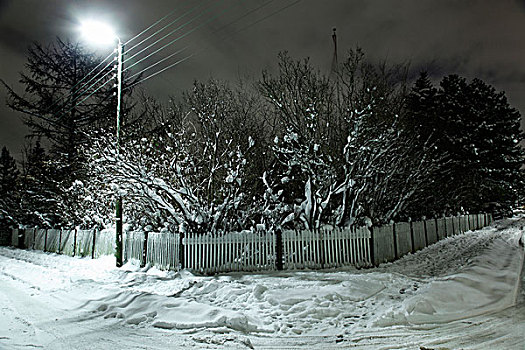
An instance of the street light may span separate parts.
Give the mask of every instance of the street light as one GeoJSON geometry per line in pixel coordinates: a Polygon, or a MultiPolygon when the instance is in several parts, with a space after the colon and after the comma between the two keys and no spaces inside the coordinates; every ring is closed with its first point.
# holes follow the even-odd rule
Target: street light
{"type": "MultiPolygon", "coordinates": [[[[117,100],[116,123],[116,144],[117,162],[119,157],[121,118],[122,92],[123,63],[124,45],[111,27],[103,23],[96,21],[86,21],[81,23],[81,30],[83,37],[92,42],[103,44],[114,44],[117,40],[117,100]]],[[[120,268],[123,264],[122,249],[123,244],[122,229],[122,198],[119,192],[117,193],[116,206],[116,249],[115,253],[116,259],[116,266],[120,268]]]]}

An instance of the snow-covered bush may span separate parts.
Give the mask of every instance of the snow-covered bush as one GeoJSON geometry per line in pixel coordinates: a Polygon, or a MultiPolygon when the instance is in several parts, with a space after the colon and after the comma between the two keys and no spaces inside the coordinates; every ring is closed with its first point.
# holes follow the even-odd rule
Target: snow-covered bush
{"type": "Polygon", "coordinates": [[[241,123],[237,118],[244,117],[256,107],[241,96],[239,92],[212,81],[207,84],[196,84],[194,90],[186,96],[185,103],[171,106],[150,130],[141,137],[129,138],[123,142],[119,154],[115,151],[113,138],[107,135],[97,140],[95,148],[90,151],[90,162],[94,177],[99,179],[98,184],[108,191],[122,194],[124,201],[125,215],[130,223],[140,226],[153,225],[158,228],[168,225],[174,230],[201,233],[237,230],[253,225],[248,220],[253,197],[249,190],[254,177],[248,172],[250,165],[247,159],[260,136],[255,133],[256,126],[249,122],[241,123]]]}

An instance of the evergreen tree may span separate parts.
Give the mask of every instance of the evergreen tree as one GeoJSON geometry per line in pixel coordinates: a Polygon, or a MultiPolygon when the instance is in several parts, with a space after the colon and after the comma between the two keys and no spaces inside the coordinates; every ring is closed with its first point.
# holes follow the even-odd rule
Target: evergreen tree
{"type": "Polygon", "coordinates": [[[22,164],[23,169],[20,181],[21,205],[23,212],[23,223],[29,226],[52,227],[56,225],[60,222],[60,210],[57,203],[60,199],[58,195],[56,176],[53,164],[38,140],[27,150],[22,164]]]}
{"type": "Polygon", "coordinates": [[[497,92],[495,88],[478,79],[473,79],[469,86],[469,98],[471,109],[472,126],[471,149],[472,166],[475,170],[479,179],[478,195],[480,200],[478,204],[495,201],[511,205],[516,201],[518,186],[521,180],[521,174],[520,169],[525,159],[523,150],[519,144],[524,135],[520,128],[521,115],[518,111],[510,106],[503,92],[497,92]]]}
{"type": "Polygon", "coordinates": [[[470,211],[483,210],[483,203],[494,202],[511,203],[516,200],[521,177],[520,168],[523,163],[523,151],[518,144],[523,138],[523,133],[519,130],[521,118],[519,112],[510,106],[503,92],[499,92],[479,79],[473,79],[470,83],[464,78],[457,75],[450,75],[443,78],[438,90],[434,89],[426,74],[422,74],[416,82],[407,99],[407,113],[404,127],[419,135],[421,140],[429,140],[431,148],[437,155],[443,157],[443,165],[429,180],[422,197],[427,199],[411,211],[421,214],[437,214],[445,212],[470,211]]]}
{"type": "Polygon", "coordinates": [[[19,208],[19,197],[17,183],[19,172],[17,168],[16,162],[6,147],[3,147],[1,151],[0,160],[0,227],[5,228],[18,222],[19,208]]]}
{"type": "MultiPolygon", "coordinates": [[[[88,146],[92,140],[90,136],[96,130],[111,131],[115,129],[115,117],[116,103],[112,80],[114,76],[112,64],[101,64],[101,59],[91,53],[87,53],[79,44],[57,39],[57,42],[45,47],[36,42],[29,50],[25,73],[21,73],[20,83],[25,87],[25,94],[17,93],[4,82],[4,86],[8,89],[8,106],[17,111],[23,113],[25,123],[31,130],[33,135],[44,137],[50,146],[50,161],[55,169],[55,179],[59,185],[56,189],[61,200],[56,202],[60,207],[65,222],[72,223],[78,222],[79,218],[75,210],[81,199],[72,193],[72,188],[86,180],[85,159],[80,149],[88,146]]],[[[124,95],[128,97],[131,92],[128,88],[124,95]]],[[[123,110],[124,115],[128,110],[123,110]]]]}
{"type": "Polygon", "coordinates": [[[421,143],[425,143],[429,138],[436,139],[436,129],[440,126],[437,117],[437,90],[433,85],[427,73],[423,71],[415,82],[406,100],[407,111],[402,116],[403,127],[418,137],[421,143]]]}
{"type": "MultiPolygon", "coordinates": [[[[433,159],[438,159],[445,160],[446,156],[446,152],[440,148],[441,130],[443,123],[439,116],[438,91],[432,83],[427,73],[423,70],[415,82],[406,98],[406,107],[405,111],[401,116],[401,128],[415,139],[414,146],[414,153],[419,150],[433,159]]],[[[426,180],[422,185],[415,196],[417,200],[413,201],[411,206],[407,209],[406,216],[415,218],[442,213],[447,206],[448,202],[446,191],[442,184],[447,183],[448,177],[448,173],[446,168],[442,162],[435,162],[433,171],[430,172],[426,180]]]]}

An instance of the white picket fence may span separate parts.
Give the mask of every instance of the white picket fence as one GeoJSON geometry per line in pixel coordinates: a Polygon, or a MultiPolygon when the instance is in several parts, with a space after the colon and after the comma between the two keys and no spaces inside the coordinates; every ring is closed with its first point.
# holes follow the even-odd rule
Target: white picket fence
{"type": "Polygon", "coordinates": [[[70,229],[49,229],[27,228],[25,229],[13,229],[11,242],[13,246],[22,246],[29,249],[41,250],[43,251],[81,257],[91,256],[96,258],[107,255],[113,255],[115,251],[115,231],[108,229],[99,231],[95,229],[90,230],[70,229]],[[20,232],[23,232],[23,242],[19,241],[20,232]]]}
{"type": "Polygon", "coordinates": [[[371,265],[370,241],[371,233],[365,226],[361,228],[309,230],[284,230],[281,235],[281,251],[277,252],[277,236],[275,232],[255,231],[245,231],[216,235],[212,234],[198,235],[189,233],[181,240],[180,234],[160,233],[126,232],[124,239],[124,258],[135,264],[148,263],[164,270],[170,269],[177,270],[182,267],[197,273],[210,274],[226,272],[259,271],[267,271],[276,270],[278,265],[277,260],[280,252],[282,261],[282,267],[286,270],[332,268],[346,266],[362,267],[371,265]],[[145,261],[143,256],[144,242],[147,236],[147,251],[145,261]]]}
{"type": "Polygon", "coordinates": [[[183,244],[184,257],[183,266],[193,271],[208,274],[212,273],[242,271],[264,271],[276,269],[275,261],[276,257],[276,240],[275,233],[243,231],[221,235],[195,235],[189,234],[182,240],[183,244]]]}
{"type": "Polygon", "coordinates": [[[147,247],[146,262],[162,270],[178,270],[180,267],[180,234],[152,233],[154,232],[148,234],[147,247]]]}
{"type": "Polygon", "coordinates": [[[346,266],[353,266],[362,267],[371,265],[370,252],[370,238],[371,234],[367,227],[362,227],[358,228],[353,228],[341,229],[337,228],[312,231],[308,230],[292,231],[283,231],[283,247],[284,269],[301,269],[308,268],[312,269],[327,268],[346,266]]]}
{"type": "MultiPolygon", "coordinates": [[[[123,260],[136,264],[149,264],[163,270],[177,270],[185,268],[197,273],[210,274],[228,272],[257,271],[269,271],[281,268],[285,270],[334,268],[346,266],[366,267],[394,260],[410,252],[414,252],[447,237],[487,226],[492,222],[491,214],[472,214],[455,217],[428,220],[419,222],[391,224],[373,228],[373,233],[366,227],[340,229],[336,228],[328,228],[317,230],[287,230],[280,233],[261,231],[244,231],[218,235],[214,234],[197,235],[188,233],[181,239],[180,233],[125,232],[123,239],[123,260]]],[[[23,237],[23,247],[82,257],[87,256],[97,257],[115,254],[115,230],[77,230],[29,229],[19,231],[15,229],[12,233],[12,245],[19,246],[19,238],[23,237]]]]}
{"type": "Polygon", "coordinates": [[[124,233],[123,242],[123,256],[124,260],[138,265],[142,260],[144,241],[145,237],[145,233],[140,231],[128,231],[124,233]]]}

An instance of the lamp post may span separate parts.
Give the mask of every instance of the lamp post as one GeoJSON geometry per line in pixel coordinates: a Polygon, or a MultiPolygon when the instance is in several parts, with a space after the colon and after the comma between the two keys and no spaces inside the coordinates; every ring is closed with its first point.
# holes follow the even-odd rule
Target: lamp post
{"type": "MultiPolygon", "coordinates": [[[[122,76],[123,62],[124,46],[119,38],[117,37],[118,41],[117,50],[117,97],[116,132],[116,155],[117,153],[116,161],[119,162],[120,144],[120,131],[122,114],[121,116],[122,94],[122,76]]],[[[123,226],[122,217],[122,197],[120,193],[117,193],[115,208],[116,218],[116,245],[115,254],[117,267],[121,267],[123,264],[123,239],[122,230],[123,226]]]]}
{"type": "MultiPolygon", "coordinates": [[[[119,162],[120,144],[120,133],[122,116],[121,112],[122,100],[123,57],[124,51],[124,45],[119,38],[110,27],[102,23],[93,21],[82,22],[81,30],[84,37],[91,41],[99,43],[114,43],[117,39],[117,85],[116,83],[117,90],[116,99],[117,97],[116,126],[116,161],[119,162]]],[[[122,196],[118,191],[116,194],[115,212],[116,222],[116,245],[115,254],[117,267],[123,266],[123,238],[122,231],[123,227],[122,214],[122,196]]]]}

